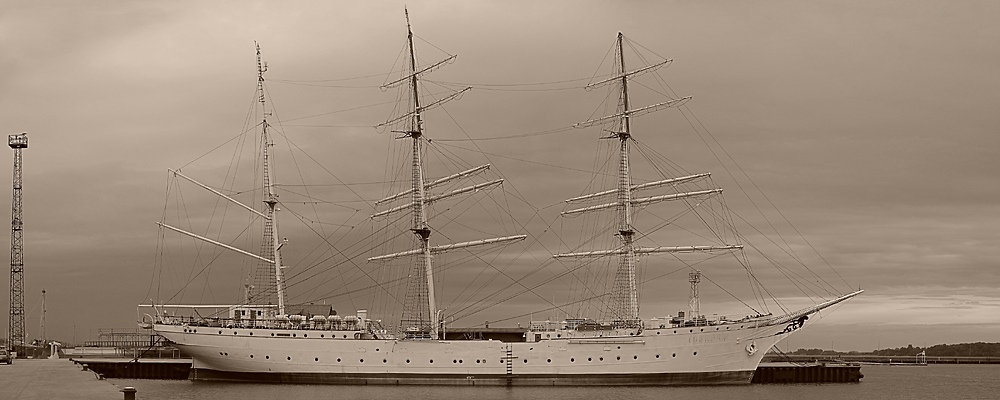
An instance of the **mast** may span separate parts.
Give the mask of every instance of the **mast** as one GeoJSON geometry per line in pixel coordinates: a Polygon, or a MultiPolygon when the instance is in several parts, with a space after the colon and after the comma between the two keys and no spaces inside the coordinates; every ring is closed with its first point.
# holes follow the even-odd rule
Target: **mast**
{"type": "Polygon", "coordinates": [[[667,60],[632,71],[627,71],[624,58],[623,34],[619,31],[615,45],[616,49],[613,77],[587,85],[588,89],[607,84],[617,84],[618,106],[615,114],[575,124],[579,128],[597,125],[610,126],[606,128],[619,143],[617,188],[567,199],[567,203],[595,200],[605,196],[615,195],[616,201],[564,211],[560,215],[568,216],[615,208],[617,229],[616,233],[620,246],[614,249],[554,254],[555,258],[601,257],[617,255],[619,259],[610,299],[610,321],[613,327],[635,329],[641,328],[636,280],[636,256],[649,254],[727,251],[742,249],[742,245],[701,245],[640,247],[635,244],[635,230],[633,226],[633,207],[694,197],[704,198],[720,194],[722,189],[713,189],[682,192],[635,198],[633,191],[652,189],[705,179],[711,174],[706,173],[666,179],[632,186],[630,170],[630,143],[631,139],[630,122],[632,117],[684,104],[690,96],[633,109],[630,103],[628,84],[630,77],[649,72],[668,64],[672,61],[667,60]]]}
{"type": "MultiPolygon", "coordinates": [[[[258,267],[265,271],[273,268],[273,282],[278,310],[278,315],[285,315],[285,310],[282,263],[280,250],[284,243],[279,239],[277,218],[276,214],[278,201],[271,178],[271,168],[270,149],[273,145],[268,131],[269,125],[267,119],[270,114],[266,110],[263,75],[267,70],[267,65],[261,61],[260,45],[255,43],[258,72],[258,100],[263,111],[261,140],[262,150],[262,170],[263,201],[265,205],[262,251],[261,256],[266,259],[272,259],[273,263],[262,262],[258,267]]],[[[256,300],[265,304],[270,303],[270,296],[262,296],[258,294],[256,300]]],[[[260,288],[265,288],[272,285],[261,282],[260,288]]]]}
{"type": "Polygon", "coordinates": [[[436,304],[432,259],[434,254],[461,249],[510,243],[526,239],[526,234],[434,246],[430,245],[431,230],[428,224],[427,207],[434,202],[493,188],[502,184],[503,178],[432,196],[428,195],[428,190],[440,185],[480,174],[490,168],[488,164],[463,171],[429,182],[425,182],[422,157],[424,142],[422,113],[457,98],[472,88],[468,87],[425,105],[421,105],[419,91],[419,76],[455,59],[454,55],[419,70],[416,61],[411,24],[406,9],[407,31],[407,46],[409,53],[408,74],[401,78],[383,85],[382,89],[407,84],[410,93],[406,96],[411,102],[408,112],[378,125],[376,127],[398,124],[402,124],[402,129],[392,131],[403,134],[400,138],[408,138],[412,140],[411,188],[380,200],[375,205],[384,204],[409,197],[410,203],[373,214],[372,219],[406,210],[413,212],[411,230],[418,242],[416,249],[372,257],[368,261],[383,261],[417,255],[409,280],[401,324],[408,334],[437,340],[441,329],[440,316],[436,304]]]}
{"type": "Polygon", "coordinates": [[[637,327],[639,321],[638,304],[635,277],[635,255],[633,242],[631,182],[629,166],[629,147],[630,133],[628,83],[623,52],[622,41],[623,35],[619,31],[617,39],[617,48],[618,62],[621,73],[621,83],[620,112],[622,113],[620,129],[616,132],[620,143],[619,161],[618,200],[617,212],[619,223],[618,236],[621,242],[622,252],[613,288],[612,309],[612,321],[624,327],[637,327]]]}
{"type": "Polygon", "coordinates": [[[408,10],[404,9],[406,17],[408,34],[407,38],[411,70],[410,85],[413,103],[411,129],[407,133],[412,140],[412,174],[411,178],[413,225],[411,231],[418,237],[420,253],[417,264],[423,268],[424,287],[416,289],[418,298],[426,298],[430,328],[430,336],[433,340],[438,338],[438,317],[436,307],[433,273],[429,240],[431,232],[428,226],[425,207],[425,188],[423,176],[421,155],[422,141],[422,120],[419,94],[418,89],[418,78],[413,41],[413,35],[408,14],[408,10]]]}

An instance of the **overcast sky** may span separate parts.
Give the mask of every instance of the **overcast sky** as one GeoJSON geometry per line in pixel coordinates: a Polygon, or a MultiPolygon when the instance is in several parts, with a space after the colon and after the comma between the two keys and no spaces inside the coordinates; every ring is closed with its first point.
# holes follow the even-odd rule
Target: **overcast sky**
{"type": "MultiPolygon", "coordinates": [[[[839,350],[993,340],[1000,329],[1000,127],[1000,25],[1000,4],[990,1],[771,2],[573,1],[408,1],[411,19],[428,63],[441,54],[428,43],[460,56],[432,78],[477,87],[427,123],[443,127],[455,121],[472,137],[496,137],[561,128],[593,117],[602,96],[581,90],[500,91],[489,85],[564,81],[593,76],[618,32],[674,63],[659,73],[678,94],[694,96],[687,106],[767,196],[850,285],[867,291],[791,339],[789,347],[834,347],[839,350]]],[[[69,341],[90,339],[98,328],[133,327],[136,304],[147,301],[167,169],[182,166],[239,133],[255,90],[254,40],[260,43],[269,66],[268,91],[284,131],[347,183],[381,176],[388,137],[369,128],[389,116],[391,104],[335,114],[330,112],[391,101],[394,97],[369,86],[372,80],[335,85],[331,81],[391,71],[406,36],[402,2],[122,2],[4,1],[0,13],[0,134],[29,132],[29,147],[24,153],[24,229],[27,329],[30,338],[38,335],[40,290],[47,289],[48,336],[69,341]]],[[[536,163],[506,163],[504,173],[527,198],[544,205],[581,193],[589,175],[540,166],[547,163],[588,170],[597,134],[570,132],[521,139],[481,142],[482,150],[536,163]],[[565,146],[585,152],[579,160],[565,146]]],[[[692,171],[724,174],[718,161],[685,148],[701,141],[678,113],[639,140],[692,171]]],[[[702,310],[711,313],[712,299],[703,291],[702,310]]],[[[790,305],[803,302],[794,291],[787,291],[790,305]]],[[[677,309],[686,309],[682,281],[677,309]]],[[[825,277],[840,282],[824,265],[825,277]]]]}

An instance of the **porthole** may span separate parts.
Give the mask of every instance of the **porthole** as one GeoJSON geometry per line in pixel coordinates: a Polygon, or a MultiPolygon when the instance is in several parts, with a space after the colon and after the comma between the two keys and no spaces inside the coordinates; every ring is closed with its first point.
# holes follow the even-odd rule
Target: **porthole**
{"type": "Polygon", "coordinates": [[[550,338],[552,336],[550,334],[546,334],[546,338],[550,338]]]}
{"type": "Polygon", "coordinates": [[[292,337],[296,337],[297,334],[293,333],[292,336],[292,337]]]}
{"type": "Polygon", "coordinates": [[[676,357],[676,353],[674,353],[673,352],[672,357],[676,357]]]}
{"type": "Polygon", "coordinates": [[[432,364],[434,362],[433,359],[430,359],[429,363],[430,362],[432,364]]]}
{"type": "Polygon", "coordinates": [[[346,333],[344,336],[343,334],[343,338],[346,339],[347,337],[346,333]]]}
{"type": "Polygon", "coordinates": [[[376,348],[375,351],[378,352],[379,352],[379,348],[376,348]]]}
{"type": "Polygon", "coordinates": [[[698,352],[696,351],[692,353],[694,354],[692,355],[697,356],[698,352]]]}
{"type": "Polygon", "coordinates": [[[233,334],[236,335],[239,333],[235,331],[234,330],[233,334]]]}
{"type": "Polygon", "coordinates": [[[620,361],[622,359],[620,358],[622,357],[618,356],[617,355],[616,360],[620,361]]]}
{"type": "Polygon", "coordinates": [[[662,333],[658,331],[657,330],[656,334],[659,335],[662,333]]]}
{"type": "Polygon", "coordinates": [[[526,359],[523,360],[524,363],[528,363],[528,360],[526,359]]]}
{"type": "Polygon", "coordinates": [[[364,361],[364,359],[360,359],[360,363],[363,363],[364,361]]]}
{"type": "Polygon", "coordinates": [[[291,357],[289,356],[287,357],[286,357],[289,362],[291,359],[291,357]]]}
{"type": "Polygon", "coordinates": [[[218,330],[218,334],[222,334],[222,333],[221,329],[219,332],[218,330]]]}
{"type": "Polygon", "coordinates": [[[532,351],[533,349],[533,347],[529,347],[529,351],[532,351]]]}
{"type": "Polygon", "coordinates": [[[267,355],[266,354],[265,359],[269,359],[269,355],[267,355]]]}
{"type": "Polygon", "coordinates": [[[553,361],[551,359],[547,359],[547,362],[550,363],[553,361]]]}
{"type": "Polygon", "coordinates": [[[453,358],[453,363],[456,363],[457,365],[458,361],[459,360],[454,359],[453,358]]]}
{"type": "Polygon", "coordinates": [[[459,363],[463,363],[463,360],[459,360],[459,363]]]}
{"type": "Polygon", "coordinates": [[[220,356],[221,355],[225,354],[223,352],[219,352],[220,356]]]}
{"type": "Polygon", "coordinates": [[[387,359],[383,359],[383,363],[387,363],[387,359]]]}
{"type": "Polygon", "coordinates": [[[254,358],[254,355],[250,354],[252,355],[249,355],[249,358],[252,358],[250,359],[254,358]]]}
{"type": "Polygon", "coordinates": [[[249,335],[252,336],[253,336],[253,332],[249,332],[249,335]]]}
{"type": "Polygon", "coordinates": [[[307,337],[308,337],[308,334],[305,334],[302,336],[307,337]]]}
{"type": "Polygon", "coordinates": [[[591,362],[592,360],[592,358],[588,357],[588,362],[591,362]]]}
{"type": "Polygon", "coordinates": [[[573,358],[571,358],[571,362],[575,362],[575,359],[573,358]]]}
{"type": "Polygon", "coordinates": [[[701,327],[700,332],[704,332],[704,329],[702,328],[701,327]]]}
{"type": "Polygon", "coordinates": [[[657,354],[656,353],[655,358],[659,359],[661,357],[659,356],[661,355],[657,354]]]}
{"type": "Polygon", "coordinates": [[[410,360],[408,359],[407,358],[406,363],[410,363],[410,360]]]}
{"type": "Polygon", "coordinates": [[[337,361],[338,363],[342,361],[341,358],[337,358],[337,361]]]}
{"type": "Polygon", "coordinates": [[[637,358],[637,355],[634,355],[633,359],[636,360],[637,360],[638,356],[637,358]]]}
{"type": "Polygon", "coordinates": [[[478,358],[476,361],[477,364],[481,362],[480,361],[478,358]]]}
{"type": "Polygon", "coordinates": [[[676,334],[677,332],[677,330],[674,330],[673,333],[676,334]]]}
{"type": "Polygon", "coordinates": [[[557,334],[557,338],[561,338],[561,334],[557,334]]]}
{"type": "Polygon", "coordinates": [[[323,338],[326,336],[323,334],[322,333],[320,337],[323,338]]]}
{"type": "Polygon", "coordinates": [[[320,360],[318,358],[314,358],[314,361],[317,362],[320,360]]]}
{"type": "Polygon", "coordinates": [[[715,328],[717,332],[718,331],[721,329],[718,327],[715,328]]]}
{"type": "Polygon", "coordinates": [[[691,329],[690,328],[689,333],[693,333],[693,329],[691,329]]]}
{"type": "Polygon", "coordinates": [[[276,335],[273,333],[270,334],[272,337],[276,335]]]}
{"type": "Polygon", "coordinates": [[[621,348],[621,346],[617,346],[617,349],[620,350],[621,348]]]}
{"type": "Polygon", "coordinates": [[[599,361],[603,361],[603,357],[601,357],[600,356],[599,361]]]}

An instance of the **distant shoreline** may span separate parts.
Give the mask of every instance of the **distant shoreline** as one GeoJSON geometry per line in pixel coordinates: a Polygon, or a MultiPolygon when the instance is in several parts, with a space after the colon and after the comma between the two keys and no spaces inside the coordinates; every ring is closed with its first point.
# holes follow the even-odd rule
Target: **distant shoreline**
{"type": "MultiPolygon", "coordinates": [[[[883,364],[914,364],[918,364],[917,356],[885,356],[865,354],[837,354],[823,355],[781,354],[771,353],[764,356],[762,362],[819,362],[830,361],[850,363],[883,364]]],[[[924,361],[928,364],[1000,364],[1000,357],[986,356],[927,356],[919,361],[924,361]]]]}

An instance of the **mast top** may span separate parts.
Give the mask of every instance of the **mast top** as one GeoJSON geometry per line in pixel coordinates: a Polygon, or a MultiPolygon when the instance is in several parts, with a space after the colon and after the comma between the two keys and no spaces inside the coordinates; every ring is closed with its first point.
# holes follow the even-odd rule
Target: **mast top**
{"type": "Polygon", "coordinates": [[[9,135],[9,147],[14,149],[27,148],[28,146],[28,142],[27,133],[17,134],[9,135]]]}
{"type": "Polygon", "coordinates": [[[264,121],[266,124],[266,117],[269,115],[266,111],[265,97],[263,85],[264,81],[264,74],[267,70],[267,62],[262,62],[260,46],[258,42],[255,41],[256,53],[257,66],[258,72],[258,92],[259,96],[258,100],[264,109],[264,121]]]}
{"type": "Polygon", "coordinates": [[[404,7],[404,12],[406,19],[407,23],[408,37],[412,37],[412,31],[408,13],[408,9],[404,7]]]}

